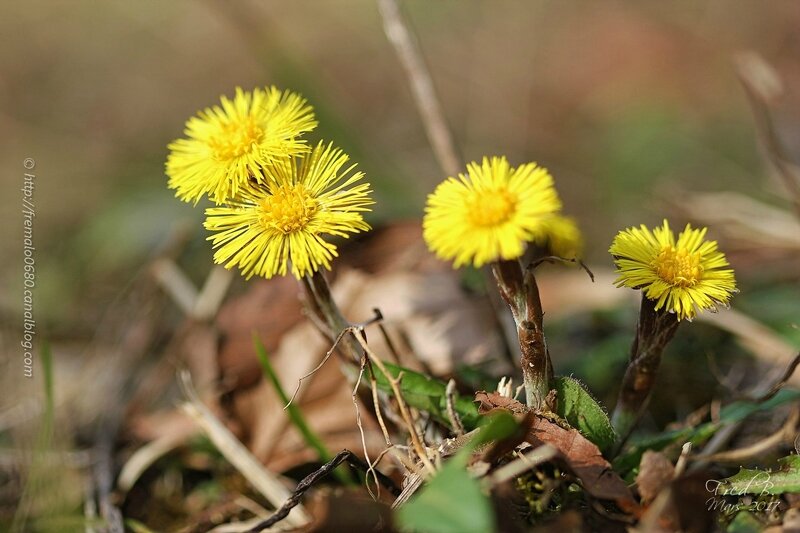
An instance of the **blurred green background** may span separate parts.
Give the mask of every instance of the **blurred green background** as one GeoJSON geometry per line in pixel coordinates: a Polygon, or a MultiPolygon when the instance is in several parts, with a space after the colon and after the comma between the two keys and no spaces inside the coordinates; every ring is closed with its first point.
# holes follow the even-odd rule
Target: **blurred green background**
{"type": "MultiPolygon", "coordinates": [[[[425,197],[443,177],[426,137],[402,69],[385,36],[374,0],[122,1],[40,1],[0,3],[0,162],[0,364],[7,396],[0,406],[0,419],[7,425],[21,398],[42,384],[20,380],[22,238],[21,191],[25,158],[35,159],[36,314],[38,339],[52,338],[61,367],[56,382],[85,386],[63,368],[85,359],[111,305],[124,291],[171,231],[183,225],[194,233],[179,263],[198,285],[209,272],[212,252],[201,226],[202,211],[175,200],[163,174],[168,142],[182,135],[183,123],[200,109],[217,103],[221,94],[271,84],[302,93],[314,106],[321,126],[308,139],[332,139],[358,162],[377,192],[372,223],[420,217],[425,197]]],[[[567,213],[575,217],[585,234],[587,263],[597,270],[612,268],[607,248],[618,229],[639,223],[656,224],[687,191],[738,191],[784,209],[786,196],[760,153],[751,109],[734,70],[733,55],[749,49],[761,54],[781,75],[787,92],[772,110],[789,158],[800,161],[800,5],[797,0],[745,1],[675,1],[403,0],[403,6],[416,32],[461,152],[467,161],[495,154],[507,155],[513,165],[534,160],[552,171],[567,213]]],[[[560,372],[579,375],[609,404],[626,357],[637,312],[631,294],[631,306],[581,314],[560,323],[547,317],[552,352],[573,355],[558,361],[560,372]]],[[[725,370],[748,354],[727,335],[700,323],[671,344],[649,428],[677,419],[715,395],[719,387],[701,354],[717,353],[725,370]]],[[[744,255],[730,254],[743,290],[733,305],[798,344],[798,268],[770,265],[770,253],[744,255]]],[[[136,302],[112,317],[125,328],[127,314],[152,312],[136,302]]],[[[55,472],[68,494],[80,498],[68,476],[55,472]]],[[[109,411],[114,400],[86,394],[88,400],[109,411]]],[[[100,352],[109,359],[104,374],[114,375],[114,353],[100,352]]],[[[0,480],[0,514],[10,492],[0,480]]],[[[59,438],[58,445],[73,446],[69,438],[59,438]]]]}
{"type": "MultiPolygon", "coordinates": [[[[36,160],[37,314],[41,324],[55,334],[87,335],[107,302],[131,276],[169,229],[186,218],[199,222],[202,211],[176,202],[165,186],[163,167],[168,141],[180,136],[185,119],[239,87],[272,84],[302,92],[316,107],[321,126],[311,137],[332,139],[352,155],[375,186],[379,202],[373,220],[420,216],[425,196],[443,177],[430,149],[399,63],[384,36],[376,4],[368,0],[195,2],[111,1],[99,2],[5,2],[0,9],[0,82],[3,173],[0,276],[6,289],[0,295],[3,316],[12,319],[18,315],[21,224],[19,190],[26,156],[36,160]]],[[[800,4],[795,0],[763,2],[652,2],[412,0],[403,3],[419,38],[463,156],[469,160],[488,154],[506,154],[515,164],[533,159],[553,171],[567,211],[578,219],[587,236],[589,261],[610,265],[605,249],[620,226],[660,220],[659,202],[679,185],[696,190],[734,189],[764,198],[767,171],[757,149],[751,114],[731,63],[734,52],[755,49],[777,68],[789,89],[779,116],[784,137],[797,148],[800,75],[800,4]]],[[[207,271],[211,253],[198,226],[194,247],[198,276],[207,271]]]]}

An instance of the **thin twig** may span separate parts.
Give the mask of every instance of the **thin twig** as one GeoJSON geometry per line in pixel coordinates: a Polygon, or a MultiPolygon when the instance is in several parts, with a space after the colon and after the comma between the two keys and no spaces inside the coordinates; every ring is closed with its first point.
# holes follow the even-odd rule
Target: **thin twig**
{"type": "Polygon", "coordinates": [[[536,259],[528,265],[527,269],[534,269],[546,262],[552,263],[556,262],[560,262],[565,264],[569,263],[576,264],[585,271],[593,282],[595,281],[595,277],[593,273],[581,259],[575,258],[565,258],[558,256],[547,256],[536,259]]]}
{"type": "Polygon", "coordinates": [[[686,469],[692,448],[692,442],[687,442],[682,445],[681,453],[676,463],[675,468],[672,476],[676,479],[680,477],[686,469]]]}
{"type": "Polygon", "coordinates": [[[518,458],[498,468],[485,478],[484,482],[491,488],[512,479],[537,466],[558,456],[558,451],[553,445],[545,444],[523,454],[520,454],[518,458]]]}
{"type": "Polygon", "coordinates": [[[306,374],[298,379],[298,382],[296,388],[291,397],[288,403],[284,406],[284,410],[288,408],[293,402],[300,390],[303,381],[311,376],[321,369],[331,356],[335,350],[337,346],[345,336],[346,334],[355,330],[355,327],[348,327],[341,331],[336,338],[331,348],[326,353],[323,359],[316,367],[306,374]]]}
{"type": "Polygon", "coordinates": [[[390,438],[382,413],[380,405],[380,399],[378,395],[378,389],[376,377],[371,362],[367,358],[369,374],[371,391],[372,398],[377,420],[378,422],[387,445],[391,447],[393,445],[390,438]]]}
{"type": "Polygon", "coordinates": [[[446,406],[448,417],[454,432],[458,436],[465,434],[465,430],[460,418],[454,407],[455,401],[455,390],[456,384],[455,380],[450,379],[446,387],[446,406]]]}
{"type": "MultiPolygon", "coordinates": [[[[717,451],[721,449],[739,429],[743,425],[744,421],[739,421],[722,428],[716,432],[703,449],[703,454],[696,457],[691,468],[693,470],[700,469],[708,463],[707,458],[717,456],[717,451]]],[[[768,387],[764,385],[757,386],[752,395],[757,398],[766,396],[768,398],[774,396],[777,392],[776,388],[780,389],[791,377],[798,364],[796,357],[789,365],[786,370],[782,379],[768,387]]],[[[711,407],[711,420],[717,422],[719,419],[720,404],[712,402],[711,407]]]]}
{"type": "Polygon", "coordinates": [[[223,301],[234,278],[232,271],[216,265],[209,273],[194,302],[191,314],[192,317],[199,321],[204,321],[211,320],[217,313],[223,301]]]}
{"type": "MultiPolygon", "coordinates": [[[[249,532],[256,533],[271,527],[287,517],[292,509],[298,505],[303,495],[315,484],[329,475],[342,463],[346,461],[353,467],[366,472],[370,467],[349,450],[343,450],[330,461],[300,481],[291,495],[281,507],[272,516],[253,527],[249,532]]],[[[374,469],[377,479],[396,497],[402,492],[389,477],[374,469]]]]}
{"type": "Polygon", "coordinates": [[[768,400],[775,396],[789,380],[792,376],[800,363],[800,351],[788,365],[781,378],[774,383],[769,390],[762,394],[751,396],[747,399],[754,402],[763,402],[768,400]]]}
{"type": "Polygon", "coordinates": [[[751,445],[741,448],[713,454],[699,455],[696,460],[707,462],[717,462],[741,464],[743,462],[762,457],[771,449],[782,444],[795,435],[800,419],[800,409],[794,409],[784,424],[778,431],[767,437],[751,445]]]}
{"type": "Polygon", "coordinates": [[[754,52],[746,52],[736,57],[737,73],[747,95],[753,111],[756,123],[756,129],[763,147],[770,161],[781,177],[791,196],[791,200],[799,216],[800,214],[800,172],[797,168],[786,156],[786,152],[776,130],[769,108],[769,102],[779,96],[782,91],[781,81],[777,73],[761,56],[754,52]]]}
{"type": "Polygon", "coordinates": [[[198,292],[194,284],[172,258],[167,257],[164,257],[154,260],[150,268],[153,277],[160,286],[186,316],[191,316],[198,298],[198,292]]]}
{"type": "Polygon", "coordinates": [[[393,362],[399,366],[401,363],[400,355],[383,322],[383,315],[379,308],[373,308],[373,312],[375,313],[376,317],[375,321],[389,350],[389,352],[392,356],[393,362]]]}
{"type": "MultiPolygon", "coordinates": [[[[351,398],[356,412],[356,423],[359,431],[363,452],[368,466],[367,475],[372,474],[374,478],[376,486],[380,491],[380,484],[376,474],[376,470],[372,468],[372,463],[369,456],[364,429],[363,428],[360,409],[358,403],[357,393],[363,377],[367,359],[366,357],[362,357],[358,375],[352,390],[351,398]]],[[[378,496],[373,494],[368,482],[368,477],[366,480],[366,487],[371,497],[376,500],[378,496]]]]}
{"type": "MultiPolygon", "coordinates": [[[[729,379],[722,375],[710,351],[707,355],[711,372],[720,383],[723,386],[730,391],[734,400],[761,403],[773,398],[786,384],[793,375],[798,366],[800,366],[800,351],[789,363],[781,376],[768,389],[761,392],[741,393],[736,392],[737,387],[732,384],[729,379]]],[[[758,387],[760,390],[764,387],[758,387]]]]}
{"type": "Polygon", "coordinates": [[[398,57],[406,73],[416,105],[435,155],[440,166],[445,173],[451,176],[456,176],[461,168],[461,159],[458,155],[451,131],[448,126],[429,71],[425,63],[419,46],[411,32],[396,0],[378,0],[378,6],[383,20],[384,30],[398,57]]]}
{"type": "Polygon", "coordinates": [[[376,364],[381,372],[385,375],[392,389],[402,417],[407,427],[414,447],[422,462],[427,467],[430,474],[436,471],[427,454],[426,449],[410,415],[409,411],[400,389],[399,384],[402,378],[402,372],[395,378],[389,373],[381,359],[372,350],[361,335],[356,334],[354,337],[368,356],[372,362],[376,364]]]}

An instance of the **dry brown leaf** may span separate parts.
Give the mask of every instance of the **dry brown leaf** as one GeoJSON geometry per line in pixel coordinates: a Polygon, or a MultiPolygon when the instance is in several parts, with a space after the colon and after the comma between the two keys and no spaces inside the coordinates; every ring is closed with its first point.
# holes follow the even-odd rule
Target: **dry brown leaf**
{"type": "Polygon", "coordinates": [[[516,400],[502,395],[497,392],[478,391],[475,396],[475,400],[479,405],[479,412],[486,413],[496,408],[506,409],[515,414],[523,414],[529,411],[528,407],[516,400]]]}
{"type": "Polygon", "coordinates": [[[275,351],[282,336],[302,319],[301,307],[299,298],[300,288],[294,277],[278,277],[270,280],[258,280],[248,284],[248,290],[245,294],[226,303],[221,309],[215,322],[221,334],[222,338],[218,362],[223,382],[238,389],[249,388],[261,380],[261,370],[254,350],[252,335],[255,330],[269,353],[275,351]]]}
{"type": "Polygon", "coordinates": [[[673,481],[675,471],[675,467],[665,454],[648,450],[644,452],[640,464],[639,472],[636,479],[638,490],[643,504],[653,501],[658,494],[673,481]]]}
{"type": "Polygon", "coordinates": [[[309,526],[309,531],[320,532],[364,531],[388,533],[396,530],[392,527],[391,512],[389,505],[380,501],[375,501],[362,490],[332,490],[328,488],[313,491],[306,504],[313,518],[313,522],[309,526]]]}
{"type": "MultiPolygon", "coordinates": [[[[539,414],[525,418],[528,424],[525,440],[536,447],[548,444],[558,449],[561,458],[572,472],[581,480],[585,490],[592,496],[598,499],[615,501],[623,510],[632,511],[638,507],[624,481],[611,469],[611,465],[602,455],[598,447],[580,434],[577,430],[565,428],[539,414]]],[[[528,411],[527,407],[517,401],[498,394],[481,392],[476,395],[476,401],[480,402],[479,410],[483,413],[495,408],[505,408],[516,414],[528,411]]]]}
{"type": "Polygon", "coordinates": [[[566,429],[543,417],[537,416],[528,432],[527,441],[535,446],[550,444],[559,450],[570,468],[581,480],[585,489],[595,498],[615,501],[622,507],[627,509],[636,506],[629,489],[621,478],[611,469],[611,465],[602,455],[598,447],[583,436],[576,429],[566,429]]]}

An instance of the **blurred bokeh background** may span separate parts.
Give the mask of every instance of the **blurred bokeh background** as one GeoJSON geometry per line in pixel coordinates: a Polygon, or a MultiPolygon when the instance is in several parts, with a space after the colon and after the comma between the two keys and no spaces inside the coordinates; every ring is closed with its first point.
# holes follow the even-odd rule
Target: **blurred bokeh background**
{"type": "MultiPolygon", "coordinates": [[[[431,152],[402,71],[384,35],[375,3],[363,0],[201,2],[111,1],[103,2],[4,2],[1,18],[0,80],[3,177],[0,274],[3,280],[2,310],[14,314],[19,266],[19,190],[24,157],[36,159],[36,237],[40,269],[36,288],[41,324],[57,330],[76,331],[140,262],[168,228],[182,218],[200,219],[202,213],[174,201],[166,188],[163,170],[167,142],[180,136],[186,118],[238,87],[272,84],[300,91],[315,105],[321,124],[313,136],[335,140],[363,167],[377,191],[376,219],[419,216],[426,195],[443,176],[431,152]]],[[[800,142],[797,124],[800,78],[800,5],[792,0],[732,4],[722,1],[669,3],[412,0],[405,3],[463,155],[469,160],[488,154],[506,154],[514,163],[535,160],[553,171],[568,214],[576,216],[587,236],[589,259],[608,262],[605,251],[615,231],[625,225],[657,222],[662,215],[655,207],[679,185],[705,191],[732,189],[762,197],[772,194],[763,160],[759,156],[750,109],[732,66],[733,53],[755,49],[771,62],[785,79],[788,93],[781,103],[782,134],[796,152],[800,142]]],[[[200,245],[197,261],[211,257],[208,248],[200,245]]]]}
{"type": "MultiPolygon", "coordinates": [[[[201,227],[202,211],[174,200],[163,173],[167,143],[181,135],[185,119],[235,89],[273,84],[302,93],[314,106],[321,126],[309,137],[330,139],[347,151],[366,173],[377,193],[372,223],[420,218],[426,194],[444,177],[431,150],[400,64],[386,39],[376,4],[368,0],[124,1],[4,2],[0,8],[0,116],[2,176],[0,180],[0,309],[4,374],[17,376],[21,280],[21,193],[25,157],[35,159],[36,316],[39,338],[50,337],[64,356],[79,359],[97,334],[96,325],[171,230],[189,227],[190,241],[180,263],[194,283],[201,283],[209,270],[211,251],[201,227]]],[[[408,0],[402,3],[418,37],[461,153],[466,160],[504,153],[514,164],[534,160],[552,171],[568,214],[576,218],[585,234],[587,262],[601,269],[612,266],[606,251],[615,233],[624,226],[657,223],[668,213],[681,223],[691,217],[674,208],[701,192],[735,191],[789,213],[787,195],[759,148],[753,113],[734,69],[734,55],[753,50],[765,58],[783,78],[785,92],[773,105],[774,123],[790,159],[800,156],[800,6],[796,0],[761,2],[628,2],[493,0],[408,0]]],[[[732,253],[733,266],[743,267],[741,308],[797,341],[797,272],[786,266],[770,270],[774,255],[765,254],[765,263],[732,253]]],[[[624,355],[632,331],[578,342],[624,355]]],[[[553,326],[554,346],[574,347],[576,322],[553,326]]],[[[599,384],[611,378],[602,357],[584,367],[599,384]]],[[[722,341],[710,333],[702,340],[683,340],[716,346],[722,341]]],[[[632,324],[633,305],[620,320],[632,324]]],[[[602,330],[602,318],[591,323],[602,330]]]]}

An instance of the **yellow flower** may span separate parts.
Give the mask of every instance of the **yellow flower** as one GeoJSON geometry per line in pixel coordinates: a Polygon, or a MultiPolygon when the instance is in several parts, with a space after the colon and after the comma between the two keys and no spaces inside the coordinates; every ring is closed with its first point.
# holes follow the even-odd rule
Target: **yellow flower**
{"type": "Polygon", "coordinates": [[[215,233],[208,238],[216,249],[214,261],[228,268],[238,266],[247,278],[257,275],[269,278],[276,274],[285,275],[289,269],[298,279],[323,267],[330,270],[330,261],[337,255],[336,246],[324,240],[324,236],[348,237],[348,233],[356,233],[370,228],[361,215],[373,204],[368,183],[358,183],[364,177],[362,172],[352,172],[355,165],[343,168],[349,158],[340,150],[320,143],[306,156],[276,164],[272,172],[272,179],[255,189],[243,189],[239,198],[228,205],[206,209],[205,228],[215,233]]]}
{"type": "Polygon", "coordinates": [[[570,259],[575,258],[581,253],[583,246],[583,240],[581,232],[573,218],[560,215],[554,215],[544,220],[539,229],[533,235],[532,242],[542,247],[546,247],[549,252],[559,257],[570,259]]]}
{"type": "Polygon", "coordinates": [[[553,186],[553,180],[547,170],[531,162],[512,169],[505,157],[493,157],[467,165],[467,175],[460,174],[459,179],[449,178],[439,185],[428,198],[423,225],[424,237],[430,249],[443,259],[453,260],[456,267],[469,263],[479,266],[493,261],[519,258],[524,252],[526,243],[540,231],[543,221],[558,211],[562,205],[553,186]]]}
{"type": "Polygon", "coordinates": [[[676,239],[666,219],[663,225],[651,231],[643,225],[639,228],[630,228],[620,232],[615,238],[609,251],[613,255],[619,276],[615,285],[642,289],[644,296],[656,302],[655,309],[664,309],[676,313],[679,320],[693,318],[697,310],[710,309],[716,310],[717,305],[727,305],[736,288],[734,274],[724,254],[717,249],[717,242],[704,240],[707,228],[693,229],[688,224],[676,239]]]}
{"type": "Polygon", "coordinates": [[[302,97],[288,91],[282,92],[274,87],[247,92],[237,87],[233,100],[221,96],[221,105],[207,108],[188,120],[184,132],[186,137],[170,143],[166,167],[170,188],[175,189],[177,198],[195,203],[206,194],[217,204],[236,197],[240,191],[256,183],[263,184],[266,180],[264,168],[309,150],[305,142],[297,137],[315,128],[317,124],[311,107],[302,97]]]}

